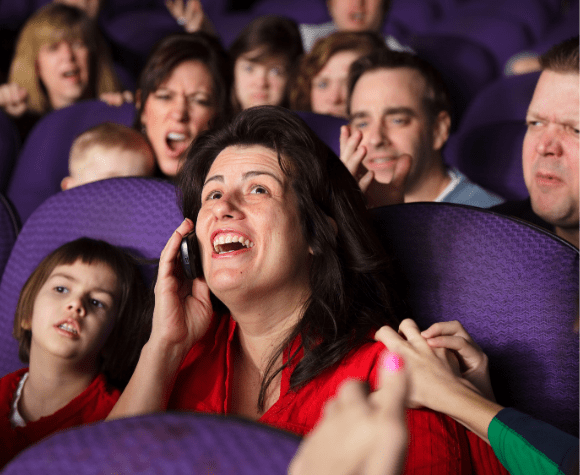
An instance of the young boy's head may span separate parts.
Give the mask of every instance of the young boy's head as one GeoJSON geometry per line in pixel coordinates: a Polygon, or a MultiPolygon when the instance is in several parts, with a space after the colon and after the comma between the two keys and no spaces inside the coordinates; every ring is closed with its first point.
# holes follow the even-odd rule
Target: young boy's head
{"type": "MultiPolygon", "coordinates": [[[[43,315],[43,311],[53,311],[54,305],[50,309],[35,307],[40,294],[46,291],[45,284],[54,278],[61,278],[54,271],[80,262],[86,266],[106,266],[112,277],[108,291],[111,295],[109,302],[112,319],[111,328],[102,342],[88,342],[98,347],[97,371],[104,373],[110,382],[118,386],[123,386],[128,381],[136,363],[141,349],[150,332],[150,324],[143,310],[146,297],[146,292],[139,268],[134,259],[120,249],[104,241],[87,238],[81,238],[63,245],[45,257],[28,279],[21,292],[16,310],[13,330],[15,338],[19,341],[19,357],[25,363],[29,362],[32,341],[33,315],[43,315]]],[[[68,292],[66,279],[64,285],[58,282],[54,284],[59,294],[68,292]]],[[[98,305],[91,294],[87,305],[98,305]]],[[[63,308],[63,314],[68,311],[63,308]]]]}
{"type": "Polygon", "coordinates": [[[150,145],[143,135],[134,129],[118,124],[108,122],[96,126],[79,135],[72,144],[69,156],[69,175],[61,181],[61,189],[66,190],[87,183],[113,177],[138,176],[152,176],[155,171],[155,158],[150,145]]]}

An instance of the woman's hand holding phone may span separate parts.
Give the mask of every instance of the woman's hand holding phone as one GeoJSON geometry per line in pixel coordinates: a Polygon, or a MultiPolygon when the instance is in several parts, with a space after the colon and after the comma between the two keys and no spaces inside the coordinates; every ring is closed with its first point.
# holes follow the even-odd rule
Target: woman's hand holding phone
{"type": "Polygon", "coordinates": [[[177,229],[170,238],[160,256],[158,275],[155,287],[155,306],[153,318],[153,327],[150,341],[160,344],[164,349],[173,351],[175,355],[185,356],[193,344],[201,338],[208,329],[213,311],[210,299],[210,291],[203,277],[196,278],[192,281],[185,278],[181,265],[180,248],[184,236],[194,230],[192,220],[186,219],[177,229]]]}

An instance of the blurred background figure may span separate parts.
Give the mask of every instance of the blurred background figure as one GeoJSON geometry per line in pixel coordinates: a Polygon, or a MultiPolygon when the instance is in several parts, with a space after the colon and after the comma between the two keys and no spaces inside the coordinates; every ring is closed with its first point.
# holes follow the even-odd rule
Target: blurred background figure
{"type": "Polygon", "coordinates": [[[291,75],[303,51],[300,35],[297,24],[290,19],[274,16],[264,16],[256,19],[246,26],[229,49],[233,69],[234,83],[232,91],[232,102],[234,106],[235,112],[254,106],[263,105],[275,105],[288,106],[289,85],[291,75]]]}
{"type": "Polygon", "coordinates": [[[311,51],[302,57],[290,94],[290,100],[291,108],[295,110],[307,111],[347,118],[346,103],[348,90],[347,86],[348,72],[350,65],[359,58],[367,55],[376,49],[381,49],[385,47],[383,40],[379,35],[369,32],[336,32],[317,41],[311,51]]]}
{"type": "Polygon", "coordinates": [[[17,42],[15,54],[11,65],[7,84],[0,86],[0,106],[9,114],[18,119],[21,135],[25,136],[35,122],[43,115],[51,110],[63,108],[79,100],[98,97],[101,93],[119,90],[119,83],[115,74],[108,51],[97,31],[94,22],[80,9],[57,3],[44,6],[26,22],[17,42]]]}
{"type": "Polygon", "coordinates": [[[226,120],[230,115],[230,96],[231,84],[229,66],[226,53],[217,39],[204,33],[171,35],[162,41],[152,53],[141,75],[136,100],[137,110],[137,126],[147,138],[153,148],[158,168],[163,176],[174,177],[177,173],[180,161],[196,136],[219,120],[226,120]]]}
{"type": "Polygon", "coordinates": [[[65,190],[87,183],[108,178],[131,176],[152,176],[156,168],[155,158],[151,147],[143,135],[131,128],[118,124],[107,122],[94,127],[79,135],[72,144],[69,159],[69,176],[62,179],[61,188],[65,190]]]}

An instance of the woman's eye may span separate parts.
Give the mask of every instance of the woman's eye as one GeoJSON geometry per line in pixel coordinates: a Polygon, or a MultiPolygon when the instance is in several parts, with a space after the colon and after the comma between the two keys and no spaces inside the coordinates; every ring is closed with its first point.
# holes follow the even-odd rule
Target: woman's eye
{"type": "Polygon", "coordinates": [[[161,100],[165,101],[170,99],[171,98],[169,94],[162,93],[158,93],[154,95],[155,98],[161,100]]]}
{"type": "Polygon", "coordinates": [[[67,292],[67,288],[63,286],[57,286],[53,289],[58,293],[63,293],[67,292]]]}
{"type": "Polygon", "coordinates": [[[264,194],[268,193],[268,190],[264,187],[260,185],[253,186],[250,192],[254,194],[264,194]]]}
{"type": "Polygon", "coordinates": [[[248,73],[252,72],[254,68],[252,64],[248,63],[246,63],[245,65],[244,63],[242,70],[248,73]]]}
{"type": "Polygon", "coordinates": [[[212,191],[214,192],[210,192],[206,197],[206,201],[208,200],[212,200],[219,199],[222,197],[222,193],[219,191],[212,191]]]}
{"type": "Polygon", "coordinates": [[[320,81],[316,83],[315,82],[315,87],[319,89],[324,89],[328,86],[328,82],[326,81],[320,81]]]}
{"type": "Polygon", "coordinates": [[[284,70],[282,68],[278,67],[273,67],[275,68],[271,68],[270,71],[273,75],[277,76],[281,76],[284,74],[284,70]]]}
{"type": "Polygon", "coordinates": [[[98,308],[104,308],[104,304],[100,301],[96,299],[91,299],[90,302],[91,305],[98,308]]]}

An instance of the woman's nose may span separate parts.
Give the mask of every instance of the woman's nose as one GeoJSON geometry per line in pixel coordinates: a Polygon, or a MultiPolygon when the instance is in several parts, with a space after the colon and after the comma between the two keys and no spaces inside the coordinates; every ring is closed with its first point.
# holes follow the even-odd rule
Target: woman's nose
{"type": "Polygon", "coordinates": [[[230,194],[224,194],[213,206],[212,210],[215,217],[220,220],[235,219],[240,219],[243,215],[239,205],[235,199],[234,195],[230,194]]]}
{"type": "Polygon", "coordinates": [[[82,317],[86,316],[86,311],[85,304],[81,298],[77,297],[73,297],[67,304],[67,309],[75,314],[75,316],[82,317]]]}
{"type": "Polygon", "coordinates": [[[178,96],[172,106],[172,116],[177,120],[181,122],[189,122],[189,110],[187,100],[185,97],[178,96]]]}

